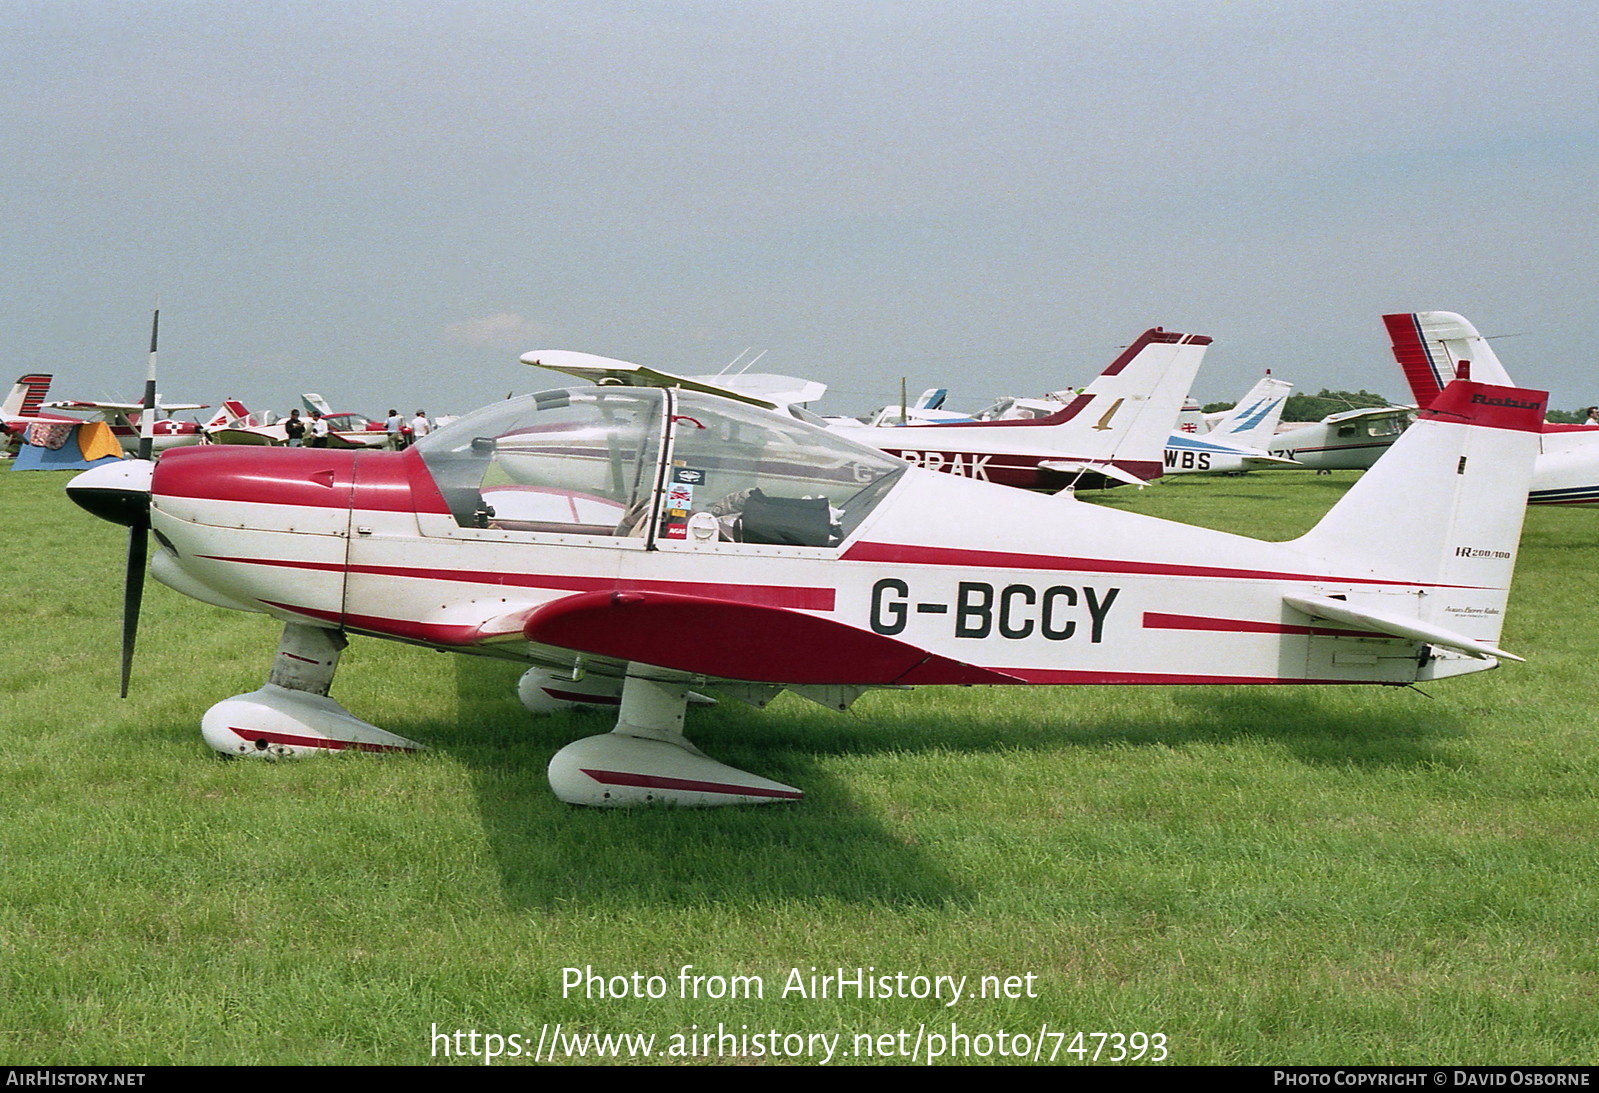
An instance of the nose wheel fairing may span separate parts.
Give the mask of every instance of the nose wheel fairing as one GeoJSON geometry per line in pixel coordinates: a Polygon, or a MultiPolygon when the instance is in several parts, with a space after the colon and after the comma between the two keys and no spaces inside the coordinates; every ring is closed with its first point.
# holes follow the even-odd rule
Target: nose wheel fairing
{"type": "Polygon", "coordinates": [[[229,698],[212,706],[201,719],[202,736],[211,747],[225,755],[268,758],[298,758],[334,751],[417,751],[424,746],[356,718],[327,695],[340,655],[347,642],[341,632],[289,622],[285,626],[267,683],[258,690],[229,698]]]}
{"type": "MultiPolygon", "coordinates": [[[[800,790],[717,762],[696,749],[683,734],[685,710],[693,695],[687,683],[648,678],[631,666],[620,686],[620,713],[614,731],[578,740],[562,748],[549,763],[548,778],[557,797],[566,803],[599,807],[665,804],[694,807],[766,803],[803,798],[800,790]]],[[[289,759],[341,751],[418,751],[425,746],[357,718],[327,695],[346,639],[340,631],[294,623],[286,623],[267,683],[256,690],[229,698],[212,706],[202,718],[202,735],[210,747],[228,756],[289,759]]]]}

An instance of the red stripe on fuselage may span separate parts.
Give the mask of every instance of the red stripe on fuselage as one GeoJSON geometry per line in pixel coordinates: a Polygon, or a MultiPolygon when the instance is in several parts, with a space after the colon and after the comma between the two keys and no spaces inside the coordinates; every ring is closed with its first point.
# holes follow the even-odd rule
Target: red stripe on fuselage
{"type": "Polygon", "coordinates": [[[907,430],[920,430],[933,429],[941,431],[954,431],[954,435],[958,435],[959,431],[976,428],[1010,428],[1052,426],[1064,424],[1074,419],[1096,396],[1086,394],[1079,394],[1061,409],[1046,417],[1040,418],[950,422],[946,423],[919,423],[896,427],[907,430]]]}
{"type": "Polygon", "coordinates": [[[1392,637],[1370,631],[1340,629],[1307,625],[1275,623],[1251,620],[1229,619],[1149,612],[1143,615],[1143,626],[1147,629],[1158,629],[1242,633],[1256,633],[1375,638],[1392,637]]]}

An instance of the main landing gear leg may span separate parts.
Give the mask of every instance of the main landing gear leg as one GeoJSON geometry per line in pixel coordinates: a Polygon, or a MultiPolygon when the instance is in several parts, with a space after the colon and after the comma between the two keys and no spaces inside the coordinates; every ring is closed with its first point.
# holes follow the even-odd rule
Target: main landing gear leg
{"type": "Polygon", "coordinates": [[[690,744],[683,735],[684,714],[690,692],[686,684],[648,679],[629,667],[623,687],[619,720],[612,732],[575,741],[559,751],[552,759],[547,772],[553,792],[565,803],[609,807],[656,803],[698,807],[801,799],[802,792],[794,788],[714,761],[690,744]]]}
{"type": "Polygon", "coordinates": [[[366,751],[419,750],[424,746],[357,719],[327,695],[341,652],[347,643],[342,632],[289,622],[285,626],[267,683],[256,691],[230,698],[211,707],[202,718],[202,733],[209,746],[226,755],[277,758],[295,758],[352,748],[366,751]]]}

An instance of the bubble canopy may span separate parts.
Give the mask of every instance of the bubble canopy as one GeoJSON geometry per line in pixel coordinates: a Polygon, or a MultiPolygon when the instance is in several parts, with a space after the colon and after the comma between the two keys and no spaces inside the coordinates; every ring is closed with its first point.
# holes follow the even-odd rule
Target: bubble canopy
{"type": "Polygon", "coordinates": [[[656,388],[600,387],[551,390],[514,399],[470,413],[418,442],[415,446],[461,527],[516,532],[644,538],[654,541],[729,542],[822,547],[838,546],[885,495],[906,467],[901,461],[819,427],[711,395],[656,388]]]}

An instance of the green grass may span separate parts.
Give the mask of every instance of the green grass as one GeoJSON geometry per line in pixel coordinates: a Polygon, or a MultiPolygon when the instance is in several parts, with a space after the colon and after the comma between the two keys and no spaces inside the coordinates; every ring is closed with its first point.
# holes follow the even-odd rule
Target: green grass
{"type": "MultiPolygon", "coordinates": [[[[787,696],[762,713],[733,704],[691,714],[693,739],[717,758],[805,787],[806,802],[751,810],[587,812],[554,801],[543,768],[562,743],[609,727],[590,715],[530,719],[514,700],[515,667],[356,638],[333,693],[357,715],[433,746],[424,756],[352,756],[290,764],[223,761],[200,743],[197,720],[212,701],[259,686],[276,642],[276,623],[195,603],[150,583],[131,699],[115,698],[122,535],[66,502],[63,473],[0,474],[8,534],[5,655],[0,686],[0,1064],[431,1063],[430,1027],[534,1036],[545,1022],[576,1031],[673,1033],[711,1027],[854,1034],[927,1029],[1164,1032],[1174,1063],[1591,1063],[1599,1046],[1598,728],[1592,712],[1599,514],[1532,510],[1503,643],[1530,663],[1415,690],[1215,688],[940,689],[874,693],[840,716],[787,696]],[[936,1001],[778,998],[790,968],[1035,977],[1037,998],[936,1001]],[[561,969],[589,965],[607,975],[664,975],[673,988],[664,1000],[562,998],[561,969]],[[677,969],[690,963],[700,975],[761,975],[768,993],[758,1002],[677,998],[677,969]]],[[[1275,473],[1112,492],[1104,504],[1274,538],[1307,529],[1353,479],[1275,473]]]]}

